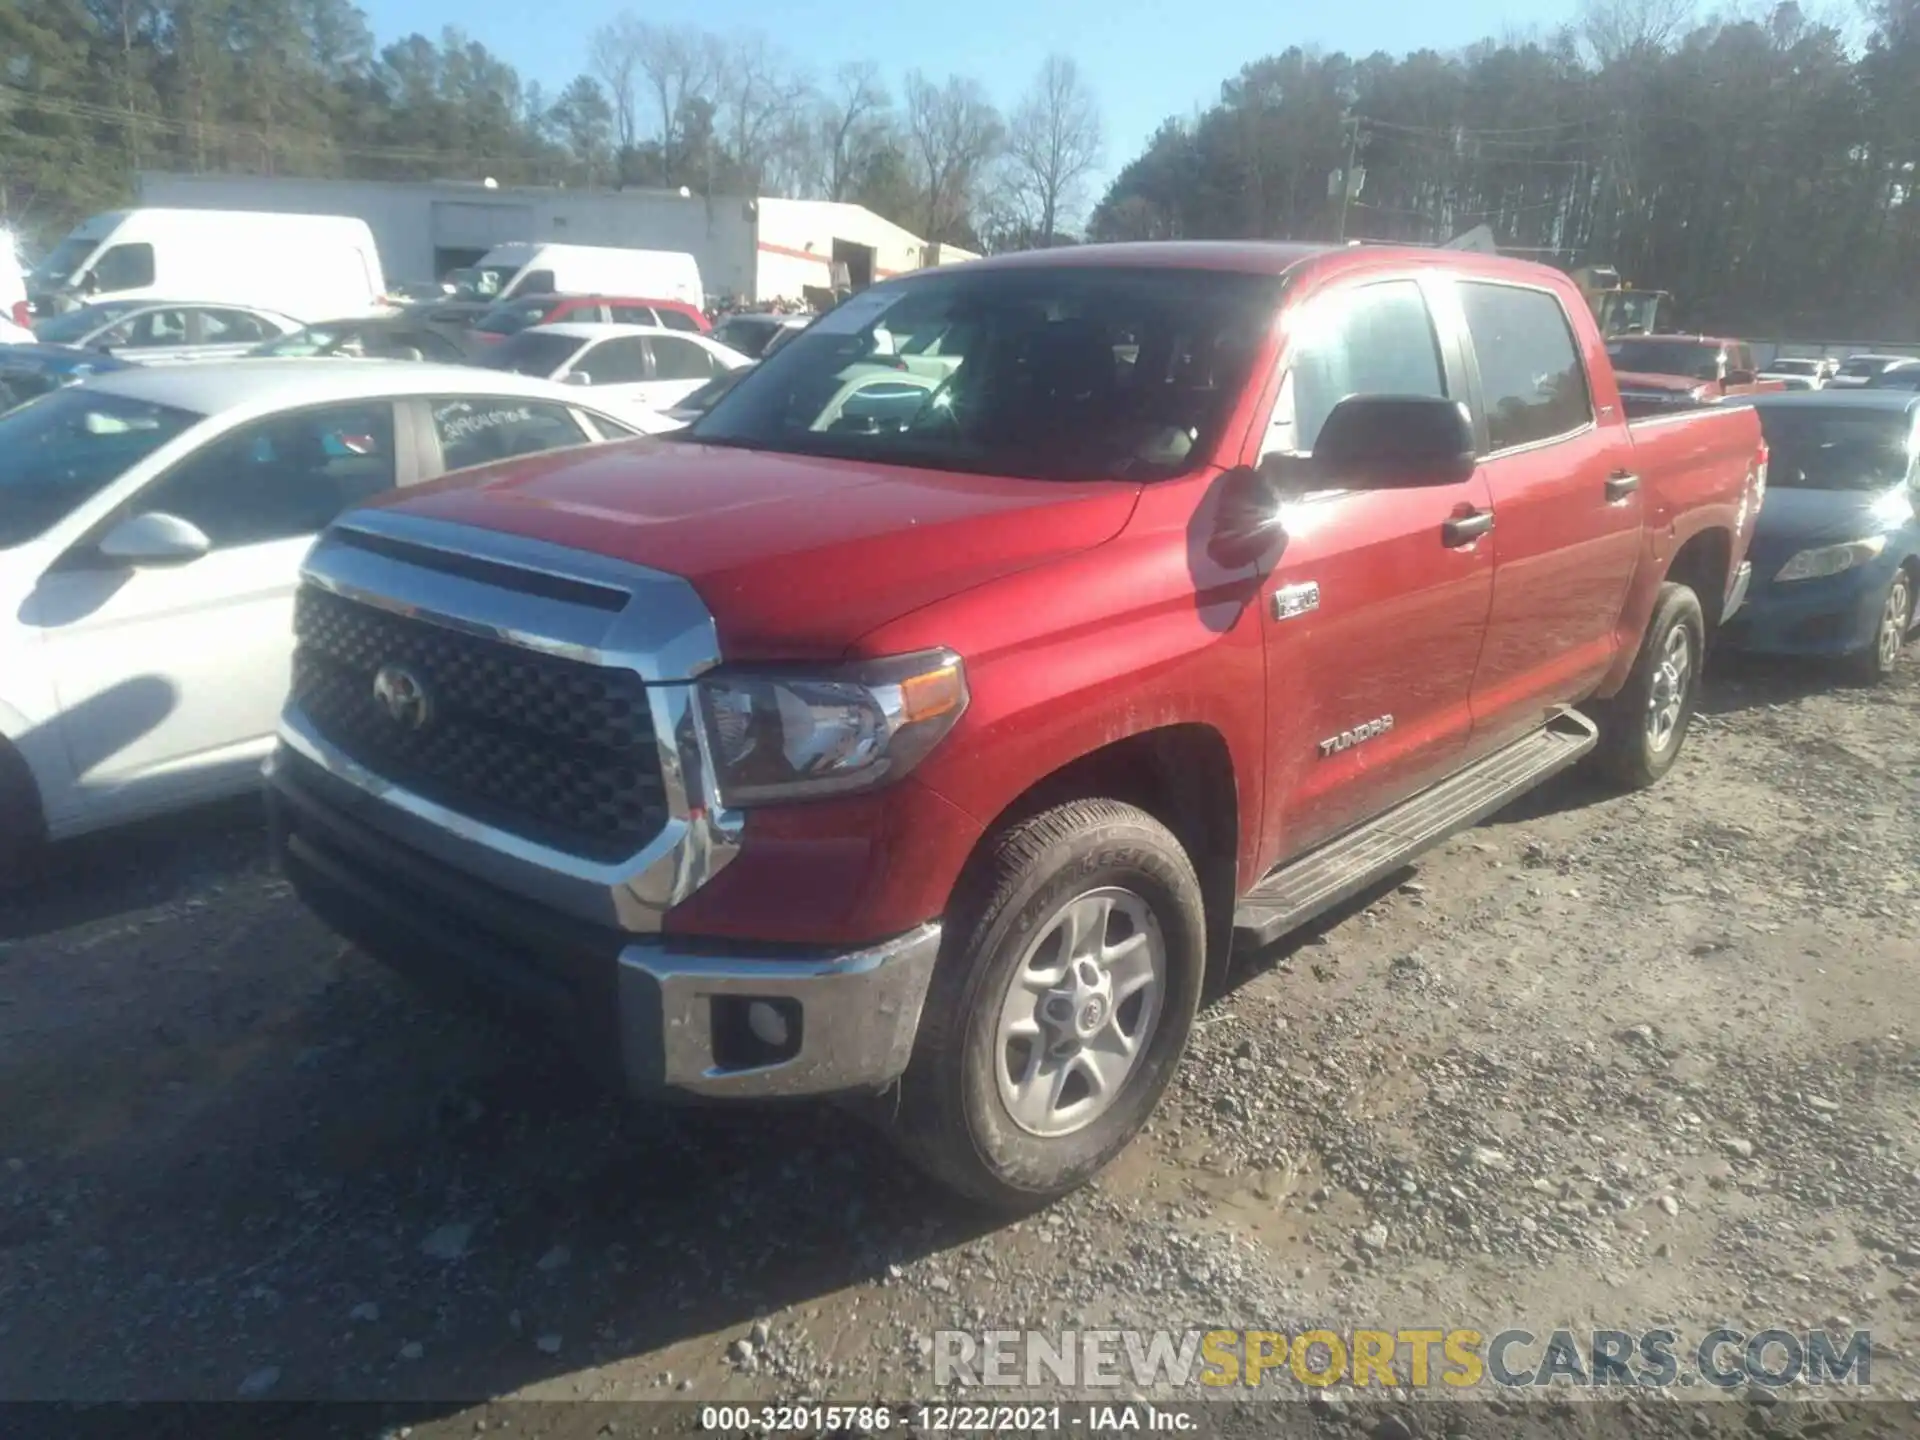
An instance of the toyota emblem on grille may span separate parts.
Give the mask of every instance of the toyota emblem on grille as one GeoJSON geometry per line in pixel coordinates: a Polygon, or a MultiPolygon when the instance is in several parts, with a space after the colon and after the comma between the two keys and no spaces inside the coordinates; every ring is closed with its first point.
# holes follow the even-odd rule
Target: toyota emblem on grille
{"type": "Polygon", "coordinates": [[[373,691],[375,700],[395,724],[411,730],[421,730],[430,720],[431,704],[424,686],[412,672],[402,666],[389,664],[381,667],[374,678],[373,691]]]}

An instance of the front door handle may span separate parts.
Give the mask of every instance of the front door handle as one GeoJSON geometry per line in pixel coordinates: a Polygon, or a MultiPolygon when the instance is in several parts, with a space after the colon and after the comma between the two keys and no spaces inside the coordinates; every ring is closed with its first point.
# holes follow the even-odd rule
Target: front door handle
{"type": "Polygon", "coordinates": [[[1443,542],[1450,547],[1459,547],[1472,544],[1494,528],[1494,513],[1488,509],[1447,520],[1443,527],[1443,542]]]}
{"type": "Polygon", "coordinates": [[[1616,503],[1625,500],[1640,488],[1640,477],[1630,472],[1622,470],[1613,473],[1606,479],[1605,486],[1606,499],[1610,503],[1616,503]]]}

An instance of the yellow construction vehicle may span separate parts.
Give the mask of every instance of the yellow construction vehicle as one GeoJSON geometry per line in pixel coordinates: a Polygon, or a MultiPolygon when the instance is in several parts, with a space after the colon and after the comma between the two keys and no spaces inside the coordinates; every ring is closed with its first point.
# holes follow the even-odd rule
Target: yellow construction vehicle
{"type": "Polygon", "coordinates": [[[1636,289],[1623,280],[1615,267],[1608,265],[1589,265],[1570,272],[1589,304],[1605,336],[1671,331],[1675,324],[1675,300],[1669,291],[1636,289]]]}

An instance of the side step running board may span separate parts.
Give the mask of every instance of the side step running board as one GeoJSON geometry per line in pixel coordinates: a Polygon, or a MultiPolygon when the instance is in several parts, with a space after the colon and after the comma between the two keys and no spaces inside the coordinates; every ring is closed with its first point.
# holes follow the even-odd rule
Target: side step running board
{"type": "Polygon", "coordinates": [[[1516,797],[1579,760],[1598,743],[1598,729],[1578,712],[1564,711],[1549,724],[1370,821],[1273,871],[1239,902],[1235,915],[1236,940],[1261,947],[1349,898],[1435,844],[1497,812],[1516,797]]]}

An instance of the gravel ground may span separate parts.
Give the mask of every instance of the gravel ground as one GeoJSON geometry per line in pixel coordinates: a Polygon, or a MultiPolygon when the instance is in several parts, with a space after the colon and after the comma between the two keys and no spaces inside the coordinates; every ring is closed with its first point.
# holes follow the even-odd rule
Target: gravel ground
{"type": "MultiPolygon", "coordinates": [[[[48,886],[0,912],[0,1399],[352,1399],[433,1402],[415,1436],[474,1434],[512,1399],[928,1398],[933,1331],[1026,1326],[1625,1328],[1871,1327],[1877,1394],[1920,1394],[1920,1005],[1910,980],[1920,959],[1920,664],[1892,687],[1860,691],[1818,672],[1722,667],[1679,769],[1651,793],[1606,797],[1575,774],[1446,846],[1308,935],[1246,962],[1202,1017],[1194,1051],[1155,1126],[1092,1189],[1017,1225],[992,1224],[933,1193],[858,1122],[833,1110],[636,1112],[600,1095],[540,1047],[423,1000],[307,917],[264,863],[251,805],[70,846],[48,886]]],[[[1369,1414],[1364,1427],[1389,1439],[1425,1426],[1369,1414]]]]}

